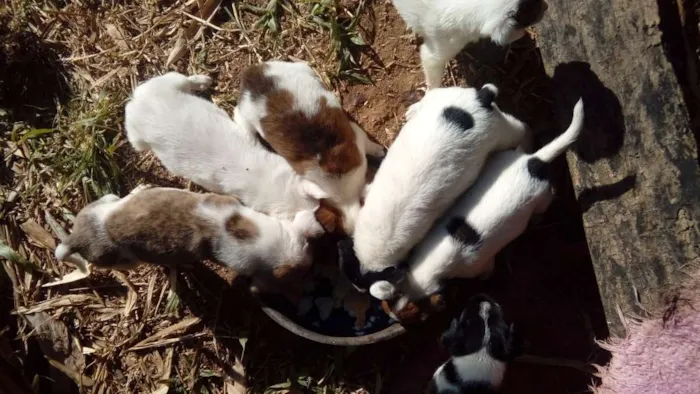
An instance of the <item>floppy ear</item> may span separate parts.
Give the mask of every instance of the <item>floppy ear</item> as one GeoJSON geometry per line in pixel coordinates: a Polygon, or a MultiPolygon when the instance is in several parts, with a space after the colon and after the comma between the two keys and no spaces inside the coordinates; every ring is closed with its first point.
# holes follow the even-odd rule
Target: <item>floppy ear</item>
{"type": "Polygon", "coordinates": [[[305,236],[308,237],[316,237],[326,232],[315,216],[314,212],[310,211],[300,211],[296,213],[296,214],[292,223],[295,229],[305,236]]]}
{"type": "Polygon", "coordinates": [[[468,312],[467,314],[467,309],[464,309],[461,313],[459,317],[459,323],[464,323],[467,321],[468,317],[467,318],[468,312]]]}
{"type": "Polygon", "coordinates": [[[325,199],[330,197],[320,186],[313,182],[308,180],[304,179],[301,183],[302,190],[308,195],[317,200],[325,199]]]}
{"type": "Polygon", "coordinates": [[[450,327],[441,335],[440,340],[443,346],[448,349],[454,344],[459,327],[459,323],[457,318],[453,318],[451,322],[450,327]]]}
{"type": "Polygon", "coordinates": [[[508,360],[512,360],[518,357],[523,354],[524,348],[524,341],[519,331],[515,330],[514,324],[510,324],[508,332],[508,337],[505,344],[505,352],[508,360]]]}

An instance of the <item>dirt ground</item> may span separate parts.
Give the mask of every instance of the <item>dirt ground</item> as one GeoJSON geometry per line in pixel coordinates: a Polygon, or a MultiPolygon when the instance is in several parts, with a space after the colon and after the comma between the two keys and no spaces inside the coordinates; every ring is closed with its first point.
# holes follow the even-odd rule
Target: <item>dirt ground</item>
{"type": "MultiPolygon", "coordinates": [[[[182,270],[177,281],[181,310],[165,319],[145,320],[139,339],[192,316],[202,319],[197,336],[180,340],[168,349],[164,347],[143,353],[119,350],[100,360],[114,392],[127,392],[138,387],[156,387],[167,359],[176,360],[172,380],[195,381],[188,389],[217,386],[221,390],[223,382],[240,374],[235,359],[242,358],[252,392],[322,392],[324,384],[332,383],[334,392],[415,393],[423,390],[436,367],[447,358],[436,340],[468,295],[484,290],[499,300],[526,338],[526,354],[540,358],[539,362],[514,362],[507,375],[503,393],[583,393],[593,381],[592,375],[565,364],[601,363],[603,355],[593,341],[607,337],[605,321],[576,202],[564,160],[560,158],[557,196],[547,213],[499,255],[496,275],[488,281],[455,281],[453,302],[448,310],[398,338],[380,344],[352,349],[323,346],[297,338],[267,318],[235,282],[232,273],[211,265],[182,270]],[[185,375],[197,372],[199,378],[187,380],[185,375]]],[[[367,85],[335,84],[346,110],[377,140],[388,146],[399,131],[406,108],[421,97],[422,77],[416,43],[389,2],[369,1],[359,25],[369,46],[360,54],[361,64],[375,84],[367,85]]],[[[446,85],[479,86],[489,81],[500,88],[499,107],[530,124],[538,142],[547,141],[563,130],[556,122],[549,91],[549,80],[543,70],[535,40],[526,38],[504,49],[482,42],[462,52],[448,67],[446,85]]],[[[239,73],[256,58],[251,52],[241,52],[218,61],[213,56],[201,65],[215,77],[213,101],[230,111],[235,104],[239,73]]],[[[119,147],[117,160],[123,168],[122,190],[127,190],[142,180],[162,185],[184,186],[186,182],[170,177],[152,156],[138,156],[125,144],[119,147]]],[[[60,295],[85,289],[99,293],[104,302],[123,303],[129,293],[120,281],[106,274],[77,285],[57,290],[60,295]]],[[[128,276],[140,296],[167,285],[165,270],[150,266],[128,276]]],[[[94,340],[100,332],[103,339],[128,337],[94,323],[69,325],[82,340],[94,340]]],[[[22,367],[27,377],[49,374],[49,367],[34,342],[22,367]]],[[[326,52],[324,39],[308,40],[308,53],[291,46],[286,55],[309,60],[326,52]]],[[[80,322],[80,309],[67,309],[59,318],[67,322],[80,322]]],[[[158,68],[137,64],[140,80],[154,74],[158,68]]],[[[192,65],[182,60],[173,67],[183,72],[191,70],[192,65]]],[[[38,291],[32,297],[36,302],[56,295],[38,291]]],[[[51,392],[51,383],[42,379],[42,392],[51,392]]],[[[188,392],[185,388],[173,384],[170,392],[188,392]]],[[[128,331],[128,320],[119,322],[121,331],[128,331]]],[[[256,16],[242,15],[244,22],[254,21],[256,16]]],[[[90,363],[85,369],[94,374],[97,367],[90,363]]],[[[231,20],[223,15],[212,24],[231,20]]],[[[158,54],[160,61],[168,54],[158,54]]],[[[73,212],[78,207],[68,203],[73,212]]]]}

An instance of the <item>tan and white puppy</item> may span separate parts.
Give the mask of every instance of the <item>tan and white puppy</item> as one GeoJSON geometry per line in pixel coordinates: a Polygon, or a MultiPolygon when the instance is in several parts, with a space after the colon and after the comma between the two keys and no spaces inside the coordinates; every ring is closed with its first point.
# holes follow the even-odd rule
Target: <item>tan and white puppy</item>
{"type": "Polygon", "coordinates": [[[269,143],[271,149],[286,159],[297,173],[320,186],[323,191],[329,194],[329,201],[324,201],[318,211],[318,218],[328,231],[341,230],[349,234],[353,233],[355,218],[361,206],[360,200],[364,190],[367,167],[366,154],[383,157],[385,152],[382,146],[371,141],[360,127],[347,116],[336,96],[324,86],[306,62],[294,62],[271,61],[249,67],[242,76],[240,100],[234,114],[234,120],[242,129],[259,136],[269,143]]]}
{"type": "Polygon", "coordinates": [[[212,194],[201,194],[178,189],[142,186],[135,189],[128,195],[122,198],[112,194],[106,195],[85,207],[78,213],[71,235],[57,247],[55,254],[57,259],[71,262],[71,255],[77,252],[98,268],[119,269],[130,269],[141,263],[168,265],[210,259],[239,273],[253,278],[253,284],[266,289],[276,281],[289,279],[307,271],[311,264],[311,256],[307,238],[322,234],[323,230],[315,219],[312,211],[300,211],[292,222],[278,219],[257,212],[244,206],[235,197],[212,194]]]}

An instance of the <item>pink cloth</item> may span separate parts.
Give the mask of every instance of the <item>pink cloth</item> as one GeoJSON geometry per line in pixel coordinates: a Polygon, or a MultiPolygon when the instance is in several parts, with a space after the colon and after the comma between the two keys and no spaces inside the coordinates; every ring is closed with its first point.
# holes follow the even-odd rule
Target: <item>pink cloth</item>
{"type": "Polygon", "coordinates": [[[599,374],[603,383],[593,391],[596,394],[700,394],[700,290],[696,286],[694,291],[686,294],[689,298],[676,301],[664,312],[666,323],[662,317],[629,324],[627,328],[628,336],[623,339],[612,339],[600,345],[611,352],[614,357],[606,367],[599,367],[599,374]]]}

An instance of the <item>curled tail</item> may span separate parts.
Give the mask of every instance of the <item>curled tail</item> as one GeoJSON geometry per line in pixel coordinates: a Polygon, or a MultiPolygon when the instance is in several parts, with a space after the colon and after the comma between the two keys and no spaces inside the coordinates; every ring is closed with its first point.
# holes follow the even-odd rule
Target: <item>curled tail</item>
{"type": "Polygon", "coordinates": [[[572,121],[567,130],[552,141],[537,151],[534,155],[535,157],[544,162],[549,163],[557,157],[565,152],[578,138],[583,127],[584,119],[584,109],[582,99],[579,99],[574,108],[572,121]]]}

